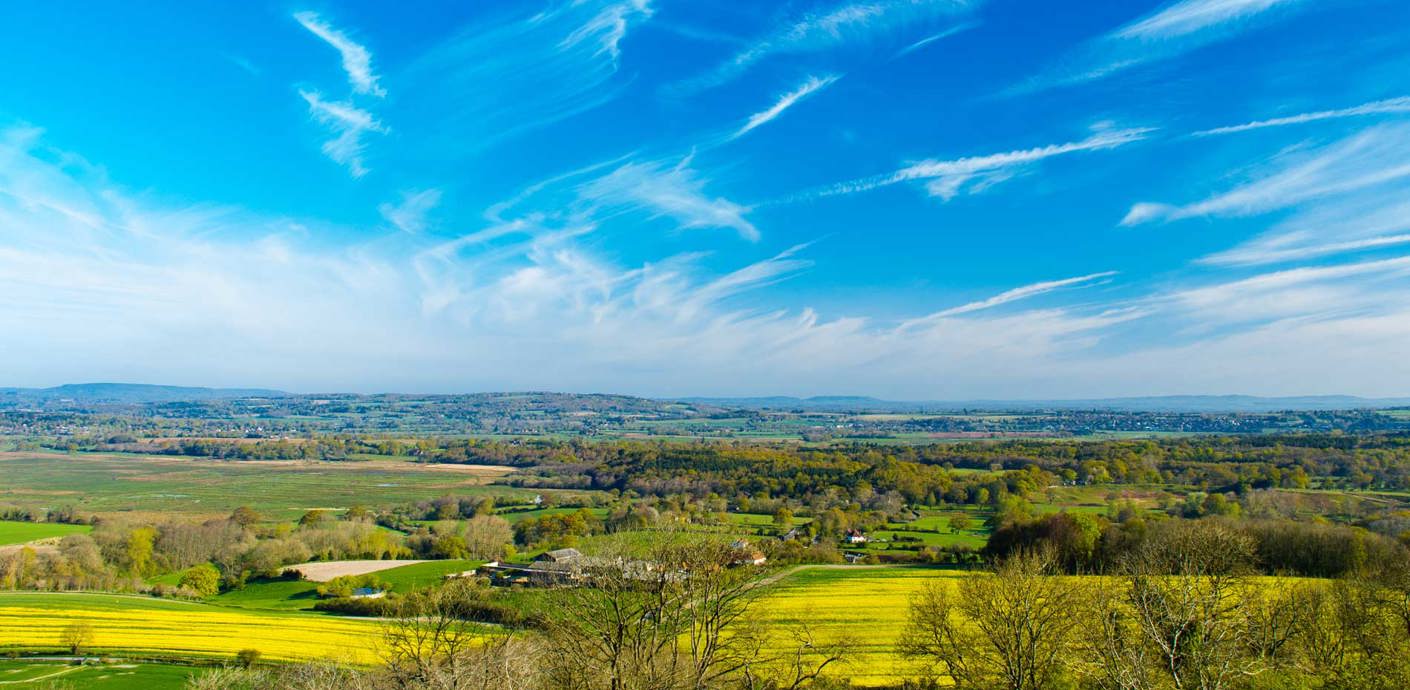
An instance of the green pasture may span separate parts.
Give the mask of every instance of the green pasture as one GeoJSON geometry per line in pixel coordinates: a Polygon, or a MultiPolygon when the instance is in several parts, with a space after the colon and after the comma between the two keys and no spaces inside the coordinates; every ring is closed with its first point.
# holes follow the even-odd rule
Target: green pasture
{"type": "Polygon", "coordinates": [[[449,495],[485,495],[531,497],[534,492],[488,485],[494,474],[457,469],[432,469],[410,463],[371,465],[362,463],[217,461],[172,457],[103,454],[12,453],[0,455],[0,504],[40,510],[71,506],[85,513],[136,511],[210,514],[225,513],[246,504],[270,518],[290,519],[312,508],[343,509],[358,505],[375,509],[449,495]]]}
{"type": "Polygon", "coordinates": [[[20,544],[32,541],[66,536],[71,534],[87,532],[92,528],[86,525],[75,525],[55,523],[38,523],[14,521],[0,521],[0,545],[20,544]]]}
{"type": "Polygon", "coordinates": [[[18,659],[0,660],[0,683],[16,690],[66,688],[101,690],[180,690],[191,676],[202,672],[201,668],[176,665],[119,661],[81,665],[64,662],[18,659]]]}

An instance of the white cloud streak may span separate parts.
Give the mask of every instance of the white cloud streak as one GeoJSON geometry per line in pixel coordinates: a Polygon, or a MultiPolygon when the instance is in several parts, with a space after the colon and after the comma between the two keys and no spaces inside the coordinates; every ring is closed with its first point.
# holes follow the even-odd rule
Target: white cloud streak
{"type": "Polygon", "coordinates": [[[1410,126],[1389,126],[1383,125],[1363,131],[1310,154],[1290,153],[1273,162],[1278,171],[1202,201],[1181,206],[1147,202],[1134,204],[1120,223],[1124,226],[1208,216],[1248,216],[1285,208],[1320,198],[1353,192],[1410,178],[1410,126]]]}
{"type": "Polygon", "coordinates": [[[613,80],[620,68],[623,40],[654,15],[648,2],[641,0],[559,0],[541,12],[512,12],[466,25],[414,62],[402,76],[400,106],[432,116],[435,130],[455,132],[454,136],[433,139],[433,155],[442,156],[471,152],[602,105],[615,98],[621,86],[613,80]]]}
{"type": "Polygon", "coordinates": [[[835,5],[828,9],[796,17],[777,27],[765,36],[756,40],[708,73],[674,86],[676,91],[693,92],[715,87],[734,80],[765,59],[776,55],[820,52],[851,44],[867,43],[916,25],[931,22],[938,18],[967,13],[979,2],[967,0],[873,0],[869,2],[852,2],[835,5]]]}
{"type": "Polygon", "coordinates": [[[1295,115],[1250,122],[1244,124],[1214,128],[1196,132],[1192,136],[1201,137],[1237,133],[1251,130],[1302,124],[1327,120],[1360,117],[1369,115],[1410,113],[1410,97],[1399,97],[1375,101],[1348,108],[1303,113],[1295,115]]]}
{"type": "Polygon", "coordinates": [[[310,11],[300,11],[293,15],[294,19],[311,32],[337,50],[341,56],[343,68],[355,92],[359,94],[383,97],[387,94],[378,83],[378,76],[373,72],[371,64],[372,58],[371,53],[362,45],[354,41],[342,31],[334,27],[317,13],[310,11]]]}
{"type": "Polygon", "coordinates": [[[897,52],[896,57],[901,57],[910,54],[934,43],[962,32],[979,26],[980,22],[965,22],[938,32],[914,42],[897,52]]]}
{"type": "Polygon", "coordinates": [[[1112,149],[1143,140],[1154,130],[1147,128],[1102,129],[1084,140],[978,156],[947,160],[930,159],[915,163],[890,174],[858,179],[833,185],[789,200],[825,197],[869,191],[903,182],[923,180],[929,194],[947,201],[964,192],[973,193],[981,191],[1010,178],[1023,168],[1053,157],[1080,152],[1112,149]]]}
{"type": "Polygon", "coordinates": [[[759,230],[745,218],[748,208],[722,197],[712,197],[705,192],[706,182],[690,166],[691,159],[687,157],[673,166],[664,161],[634,162],[625,164],[605,175],[583,184],[578,191],[582,197],[600,205],[620,209],[643,210],[655,217],[668,217],[684,229],[717,228],[733,229],[745,240],[756,241],[760,238],[759,230]]]}
{"type": "Polygon", "coordinates": [[[599,46],[597,55],[607,54],[615,63],[620,57],[620,42],[624,39],[632,25],[650,17],[653,13],[649,0],[630,0],[604,6],[597,14],[563,40],[559,47],[568,48],[585,41],[596,41],[599,46]]]}
{"type": "Polygon", "coordinates": [[[404,232],[415,234],[424,231],[427,225],[427,216],[440,202],[442,194],[439,189],[428,189],[403,192],[399,204],[385,203],[379,205],[378,209],[383,218],[396,227],[404,232]]]}
{"type": "Polygon", "coordinates": [[[816,76],[811,76],[793,90],[779,97],[777,101],[770,107],[749,117],[746,123],[730,138],[738,138],[758,127],[772,121],[781,115],[785,111],[802,100],[826,88],[840,79],[840,75],[827,75],[822,77],[816,76]]]}
{"type": "Polygon", "coordinates": [[[319,92],[302,90],[300,94],[308,104],[311,117],[338,136],[322,144],[322,151],[332,160],[347,167],[351,175],[356,178],[364,176],[368,171],[362,158],[365,147],[363,135],[367,133],[384,133],[388,130],[370,113],[347,102],[326,101],[319,92]]]}
{"type": "Polygon", "coordinates": [[[1293,10],[1312,4],[1304,0],[1182,0],[1123,26],[1084,45],[1068,57],[1032,78],[1005,91],[1012,96],[1050,88],[1094,81],[1152,62],[1173,58],[1206,45],[1229,38],[1256,25],[1259,20],[1279,9],[1293,10]]]}
{"type": "Polygon", "coordinates": [[[1106,271],[1076,277],[1035,283],[1012,289],[987,298],[937,312],[922,318],[905,322],[901,328],[906,329],[929,324],[939,320],[985,310],[1002,305],[1052,292],[1067,287],[1092,284],[1098,281],[1117,275],[1117,271],[1106,271]]]}
{"type": "Polygon", "coordinates": [[[1148,41],[1161,41],[1182,37],[1257,15],[1280,5],[1291,5],[1304,0],[1185,0],[1173,4],[1158,12],[1119,29],[1114,35],[1121,38],[1148,41]]]}

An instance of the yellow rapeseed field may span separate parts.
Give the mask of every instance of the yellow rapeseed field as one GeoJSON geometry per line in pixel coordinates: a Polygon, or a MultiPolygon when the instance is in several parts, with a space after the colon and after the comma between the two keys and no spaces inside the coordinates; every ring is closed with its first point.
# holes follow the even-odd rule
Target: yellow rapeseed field
{"type": "Polygon", "coordinates": [[[265,658],[275,660],[333,659],[356,664],[376,663],[380,626],[374,621],[307,614],[285,614],[238,610],[202,604],[112,594],[0,592],[0,651],[7,647],[58,650],[63,631],[76,621],[86,621],[93,630],[92,650],[179,656],[231,656],[243,649],[258,649],[265,658]]]}
{"type": "Polygon", "coordinates": [[[792,631],[805,624],[817,644],[828,644],[847,637],[855,644],[849,662],[831,668],[829,675],[852,678],[858,685],[876,686],[919,675],[922,669],[917,663],[903,658],[896,652],[897,641],[907,623],[911,597],[932,582],[954,583],[968,574],[959,571],[914,567],[838,567],[815,566],[802,568],[781,580],[758,602],[754,611],[755,620],[770,630],[775,652],[785,651],[793,644],[792,631]]]}

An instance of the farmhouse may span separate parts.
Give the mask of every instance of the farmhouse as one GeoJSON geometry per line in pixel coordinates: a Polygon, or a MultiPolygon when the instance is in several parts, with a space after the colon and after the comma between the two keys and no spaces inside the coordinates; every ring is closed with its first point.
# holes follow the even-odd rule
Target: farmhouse
{"type": "Polygon", "coordinates": [[[868,539],[860,530],[854,529],[849,529],[844,541],[850,544],[863,544],[867,543],[868,539]]]}
{"type": "Polygon", "coordinates": [[[767,558],[763,552],[751,546],[747,540],[739,539],[731,544],[730,548],[733,553],[731,563],[737,566],[744,565],[761,566],[766,562],[767,558]]]}

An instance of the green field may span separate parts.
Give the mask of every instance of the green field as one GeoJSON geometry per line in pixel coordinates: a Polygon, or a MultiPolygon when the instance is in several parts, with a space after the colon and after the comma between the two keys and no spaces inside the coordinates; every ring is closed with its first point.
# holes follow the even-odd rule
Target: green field
{"type": "Polygon", "coordinates": [[[394,592],[405,593],[441,583],[445,575],[464,572],[479,567],[485,561],[471,560],[440,560],[403,566],[375,573],[378,578],[392,586],[394,592]]]}
{"type": "MultiPolygon", "coordinates": [[[[562,515],[575,513],[583,509],[578,507],[558,507],[554,508],[543,508],[528,510],[504,510],[496,513],[512,524],[531,518],[535,518],[553,515],[562,515]]],[[[588,512],[599,519],[606,518],[608,510],[604,508],[586,508],[588,512]]],[[[418,521],[427,524],[432,524],[436,521],[418,521]]]]}
{"type": "Polygon", "coordinates": [[[40,523],[9,521],[0,521],[0,546],[12,544],[20,544],[37,540],[61,537],[71,534],[90,531],[91,527],[84,525],[75,525],[55,523],[40,523]]]}
{"type": "Polygon", "coordinates": [[[60,662],[17,659],[13,660],[0,660],[0,684],[20,690],[31,688],[80,688],[98,690],[177,690],[184,687],[189,677],[202,671],[198,668],[165,664],[122,662],[103,664],[78,665],[60,662]]]}
{"type": "Polygon", "coordinates": [[[507,468],[469,466],[430,466],[404,462],[365,463],[221,461],[159,456],[14,452],[0,454],[0,504],[40,510],[71,506],[86,513],[131,511],[177,513],[224,514],[241,505],[249,505],[267,516],[286,520],[312,508],[387,507],[449,495],[492,495],[525,498],[537,493],[486,484],[507,472],[507,468]]]}
{"type": "Polygon", "coordinates": [[[207,599],[209,603],[233,607],[285,611],[311,610],[318,599],[316,591],[317,583],[301,580],[256,580],[248,583],[241,589],[228,591],[207,599]]]}
{"type": "MultiPolygon", "coordinates": [[[[319,583],[302,580],[269,579],[251,581],[241,589],[228,591],[205,600],[209,603],[224,606],[275,611],[311,611],[319,599],[316,590],[319,583]]],[[[392,586],[392,591],[403,594],[441,583],[445,575],[475,569],[484,561],[464,560],[440,560],[403,566],[377,572],[375,576],[392,586]]]]}

